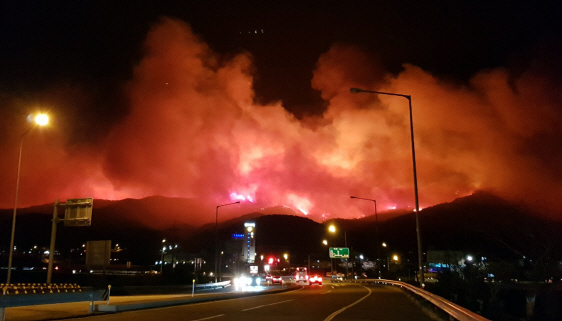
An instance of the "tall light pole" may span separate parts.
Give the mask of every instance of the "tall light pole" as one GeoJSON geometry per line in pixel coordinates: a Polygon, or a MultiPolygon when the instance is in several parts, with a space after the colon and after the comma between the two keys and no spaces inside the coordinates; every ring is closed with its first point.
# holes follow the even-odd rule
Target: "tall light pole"
{"type": "Polygon", "coordinates": [[[415,210],[417,242],[418,251],[419,279],[421,287],[424,287],[424,280],[423,257],[421,238],[421,234],[419,220],[419,205],[418,194],[417,173],[415,155],[414,133],[413,126],[412,106],[411,101],[411,95],[400,94],[394,93],[375,91],[359,89],[360,88],[350,88],[350,93],[370,93],[374,94],[396,96],[403,97],[407,99],[409,103],[409,112],[410,122],[411,142],[412,153],[413,169],[414,183],[415,203],[415,210]]]}
{"type": "MultiPolygon", "coordinates": [[[[334,225],[330,225],[328,229],[330,231],[328,232],[335,233],[336,231],[336,227],[334,225]]],[[[345,230],[344,233],[344,245],[347,249],[347,235],[345,230]]],[[[348,277],[348,259],[346,259],[346,275],[345,279],[349,278],[348,277]]]]}
{"type": "Polygon", "coordinates": [[[377,248],[376,246],[377,252],[377,259],[376,257],[377,264],[377,268],[379,273],[379,279],[382,279],[381,274],[380,261],[379,263],[380,257],[380,249],[379,238],[378,225],[377,204],[376,200],[372,199],[350,196],[351,199],[357,199],[370,201],[374,202],[375,214],[375,224],[376,240],[377,248]]]}
{"type": "MultiPolygon", "coordinates": [[[[331,270],[330,268],[331,278],[333,275],[333,260],[330,256],[330,258],[331,270]]],[[[325,245],[329,247],[329,244],[327,240],[325,239],[321,242],[325,245]]]]}
{"type": "Polygon", "coordinates": [[[215,236],[215,262],[214,277],[215,283],[217,282],[218,264],[219,257],[218,250],[219,246],[218,245],[218,211],[219,207],[221,207],[240,203],[240,201],[239,201],[231,203],[225,204],[224,204],[216,206],[216,215],[215,236]]]}
{"type": "Polygon", "coordinates": [[[48,124],[49,119],[46,114],[38,114],[34,119],[35,124],[22,134],[20,138],[19,154],[16,184],[15,199],[13,212],[12,227],[11,232],[10,247],[8,264],[8,268],[7,279],[6,283],[10,284],[11,280],[11,276],[13,257],[15,234],[16,218],[17,210],[18,196],[21,164],[23,141],[24,136],[30,131],[37,126],[44,126],[48,124]]]}
{"type": "Polygon", "coordinates": [[[166,248],[164,244],[165,244],[166,240],[167,239],[163,239],[162,242],[163,245],[161,251],[160,272],[161,273],[163,272],[164,258],[164,253],[166,248]]]}

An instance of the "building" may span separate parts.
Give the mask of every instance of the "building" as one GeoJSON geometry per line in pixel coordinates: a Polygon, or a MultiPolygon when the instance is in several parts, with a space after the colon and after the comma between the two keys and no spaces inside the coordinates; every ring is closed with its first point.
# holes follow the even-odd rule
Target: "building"
{"type": "Polygon", "coordinates": [[[242,244],[242,254],[241,258],[245,263],[249,263],[251,264],[255,263],[256,249],[256,237],[255,239],[256,226],[255,222],[244,222],[244,236],[242,244]]]}

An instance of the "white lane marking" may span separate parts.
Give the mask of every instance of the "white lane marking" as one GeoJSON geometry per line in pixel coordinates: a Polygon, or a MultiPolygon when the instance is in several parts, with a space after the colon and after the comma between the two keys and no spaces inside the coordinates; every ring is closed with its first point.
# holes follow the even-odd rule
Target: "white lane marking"
{"type": "Polygon", "coordinates": [[[332,290],[330,290],[328,291],[320,294],[326,294],[332,292],[332,290]]]}
{"type": "Polygon", "coordinates": [[[224,316],[226,314],[219,314],[221,315],[217,315],[209,317],[199,319],[193,320],[191,321],[199,321],[211,319],[224,316]]]}
{"type": "Polygon", "coordinates": [[[372,291],[368,288],[364,286],[361,286],[365,288],[370,292],[368,294],[356,301],[347,306],[344,307],[328,316],[324,321],[330,321],[336,316],[347,309],[357,304],[372,294],[372,291]]]}
{"type": "Polygon", "coordinates": [[[264,305],[262,305],[254,307],[241,310],[242,311],[247,311],[264,307],[274,305],[283,303],[295,300],[293,299],[289,299],[291,300],[287,300],[273,303],[264,305]]]}

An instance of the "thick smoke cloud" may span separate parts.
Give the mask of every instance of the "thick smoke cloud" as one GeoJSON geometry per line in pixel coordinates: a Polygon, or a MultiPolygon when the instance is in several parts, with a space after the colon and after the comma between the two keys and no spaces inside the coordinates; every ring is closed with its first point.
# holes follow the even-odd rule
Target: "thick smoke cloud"
{"type": "MultiPolygon", "coordinates": [[[[318,219],[337,217],[352,218],[373,214],[372,204],[350,200],[350,195],[377,199],[380,212],[392,208],[414,208],[413,177],[407,100],[399,97],[349,93],[350,86],[412,95],[420,203],[421,207],[449,201],[477,190],[489,190],[507,199],[538,207],[555,219],[560,213],[557,202],[562,186],[562,152],[558,146],[561,130],[560,85],[532,69],[516,75],[505,69],[487,70],[475,75],[467,85],[448,83],[415,66],[406,64],[398,75],[386,73],[376,62],[372,62],[357,48],[337,44],[319,58],[311,84],[329,104],[323,115],[298,120],[283,108],[282,102],[262,106],[254,102],[252,56],[247,54],[225,57],[214,52],[181,21],[164,19],[147,34],[144,57],[134,69],[133,78],[123,88],[129,103],[129,113],[96,143],[81,144],[70,138],[62,119],[47,128],[37,128],[25,135],[19,203],[22,207],[70,198],[91,196],[104,199],[138,198],[155,195],[197,199],[210,209],[207,213],[193,212],[173,219],[189,221],[191,216],[207,215],[214,220],[214,206],[242,199],[246,205],[224,212],[237,213],[273,206],[283,206],[318,219]]],[[[26,102],[11,100],[1,116],[6,125],[2,131],[1,208],[11,208],[13,201],[20,134],[27,129],[14,127],[26,102]]],[[[55,106],[48,106],[53,119],[62,118],[55,106]]]]}

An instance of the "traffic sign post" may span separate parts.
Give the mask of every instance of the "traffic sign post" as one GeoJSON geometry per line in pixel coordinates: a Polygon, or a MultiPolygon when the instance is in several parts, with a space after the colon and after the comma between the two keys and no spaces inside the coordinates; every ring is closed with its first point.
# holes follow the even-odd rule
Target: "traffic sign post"
{"type": "Polygon", "coordinates": [[[330,258],[349,258],[349,248],[334,248],[330,247],[329,250],[329,254],[330,258]]]}
{"type": "Polygon", "coordinates": [[[57,223],[62,220],[66,226],[90,226],[91,222],[93,202],[93,198],[81,198],[79,199],[68,199],[66,203],[61,204],[57,198],[55,201],[53,215],[51,237],[47,275],[47,284],[51,283],[56,238],[57,228],[57,223]],[[59,205],[65,207],[65,218],[61,220],[58,216],[58,209],[59,205]]]}

